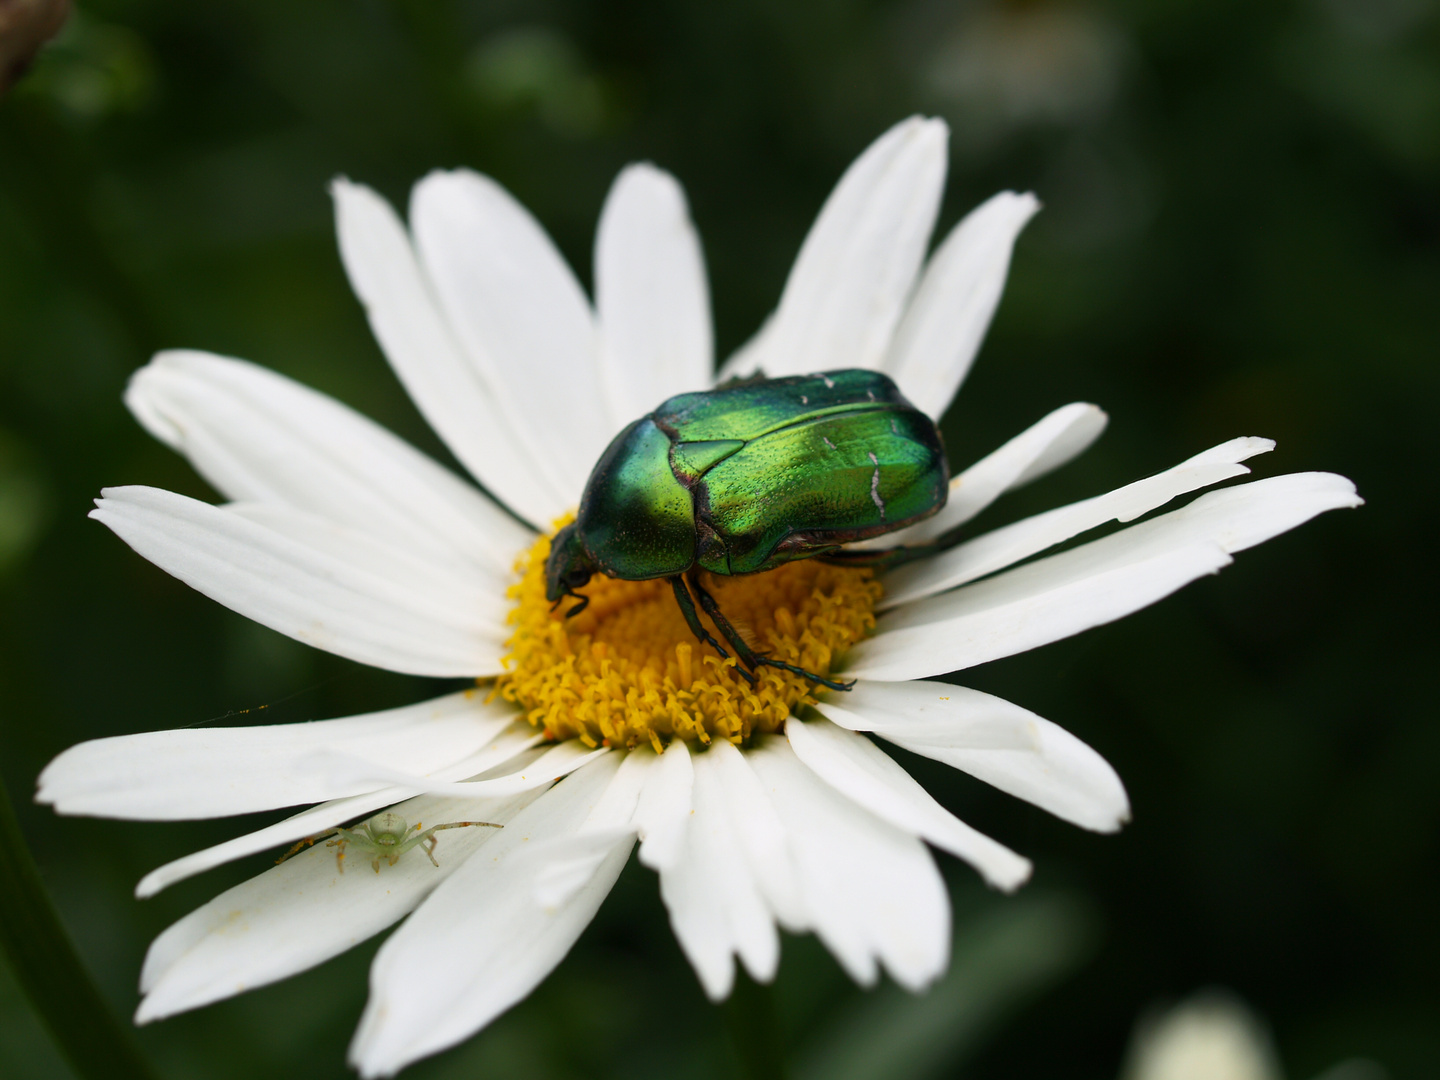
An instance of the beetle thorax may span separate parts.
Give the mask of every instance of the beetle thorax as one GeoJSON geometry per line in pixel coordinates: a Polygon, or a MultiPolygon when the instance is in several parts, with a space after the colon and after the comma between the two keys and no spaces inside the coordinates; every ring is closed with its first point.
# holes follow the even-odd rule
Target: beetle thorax
{"type": "MultiPolygon", "coordinates": [[[[685,622],[667,581],[626,581],[597,574],[582,590],[589,602],[581,614],[569,619],[547,599],[546,567],[552,538],[543,536],[523,559],[522,579],[511,588],[513,635],[508,644],[507,673],[498,680],[501,694],[525,707],[527,718],[554,738],[578,738],[590,745],[634,746],[648,743],[659,749],[675,738],[704,745],[719,737],[735,742],[778,730],[794,707],[814,701],[817,688],[798,675],[763,668],[753,689],[734,672],[734,663],[699,645],[685,622]]],[[[829,674],[839,657],[874,625],[873,609],[882,591],[869,570],[833,566],[811,559],[760,574],[703,578],[727,615],[754,648],[818,674],[829,674]]]]}

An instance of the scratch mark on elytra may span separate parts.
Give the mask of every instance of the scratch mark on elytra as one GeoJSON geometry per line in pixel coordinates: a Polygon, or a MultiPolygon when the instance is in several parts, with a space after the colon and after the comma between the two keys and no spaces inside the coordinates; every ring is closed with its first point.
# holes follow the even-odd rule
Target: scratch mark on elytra
{"type": "Polygon", "coordinates": [[[885,520],[886,507],[879,493],[880,471],[876,454],[872,451],[867,455],[875,467],[871,484],[871,498],[879,510],[881,521],[885,520]]]}
{"type": "Polygon", "coordinates": [[[826,445],[832,451],[836,449],[835,445],[827,437],[822,435],[822,440],[826,445]]]}

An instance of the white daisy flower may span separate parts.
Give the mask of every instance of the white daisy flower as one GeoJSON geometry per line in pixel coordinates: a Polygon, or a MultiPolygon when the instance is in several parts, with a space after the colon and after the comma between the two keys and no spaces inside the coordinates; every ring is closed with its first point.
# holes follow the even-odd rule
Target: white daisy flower
{"type": "MultiPolygon", "coordinates": [[[[350,1058],[364,1076],[383,1076],[464,1039],[528,994],[560,961],[595,913],[638,840],[640,861],[654,869],[678,940],[712,999],[730,993],[736,957],[762,983],[776,973],[780,929],[815,932],[857,982],[874,984],[881,970],[916,991],[940,976],[948,956],[949,900],[927,844],[960,857],[1001,890],[1024,883],[1031,864],[946,811],[865,733],[951,765],[1087,829],[1114,831],[1130,812],[1120,779],[1094,749],[1019,705],[931,678],[1039,646],[1126,615],[1229,563],[1233,554],[1332,508],[1359,505],[1352,484],[1337,475],[1297,474],[1225,488],[1142,523],[1038,559],[1048,548],[1113,521],[1129,522],[1189,492],[1239,476],[1270,441],[1240,437],[1137,483],[1000,528],[884,576],[809,560],[754,576],[712,580],[715,593],[750,641],[797,665],[857,681],[849,693],[826,692],[787,672],[763,668],[753,689],[691,636],[664,583],[594,579],[589,610],[570,621],[544,603],[543,565],[552,525],[574,509],[594,462],[620,427],[671,395],[715,383],[707,286],[699,244],[678,182],[647,164],[619,175],[600,214],[593,307],[540,225],[493,180],[466,170],[431,173],[412,192],[408,229],[373,191],[341,179],[334,185],[341,256],[381,345],[411,397],[484,493],[340,403],[247,362],[194,352],[164,352],[134,376],[125,400],[138,419],[232,501],[218,507],[150,487],[107,488],[92,514],[147,559],[236,612],[318,648],[401,673],[480,679],[475,689],[380,713],[304,724],[156,732],[87,742],[62,754],[42,773],[38,798],[66,814],[179,821],[307,805],[293,817],[159,867],[138,884],[141,897],[230,860],[287,846],[388,809],[424,827],[480,819],[504,828],[460,827],[436,834],[435,862],[415,850],[371,872],[371,851],[315,844],[220,896],[163,932],[145,958],[138,1023],[172,1015],[300,972],[405,919],[379,952],[350,1058]]],[[[915,117],[889,130],[847,170],[806,239],[773,317],[718,376],[762,370],[770,376],[853,367],[884,370],[917,407],[938,419],[968,370],[1001,294],[1014,239],[1038,207],[1034,197],[1002,192],[968,215],[926,259],[947,165],[945,124],[915,117]]],[[[969,520],[1002,494],[1072,459],[1099,434],[1107,418],[1093,404],[1062,407],[958,475],[940,514],[884,541],[924,539],[969,520]]]]}
{"type": "Polygon", "coordinates": [[[1235,996],[1213,989],[1198,994],[1160,1014],[1148,1017],[1139,1025],[1130,1046],[1122,1080],[1284,1080],[1270,1035],[1260,1019],[1235,996]]]}
{"type": "MultiPolygon", "coordinates": [[[[1203,990],[1164,1011],[1143,1017],[1133,1034],[1120,1080],[1284,1080],[1284,1074],[1268,1026],[1242,1000],[1221,988],[1203,990]]],[[[1348,1058],[1323,1071],[1315,1080],[1387,1080],[1389,1073],[1377,1062],[1363,1058],[1348,1058]]]]}

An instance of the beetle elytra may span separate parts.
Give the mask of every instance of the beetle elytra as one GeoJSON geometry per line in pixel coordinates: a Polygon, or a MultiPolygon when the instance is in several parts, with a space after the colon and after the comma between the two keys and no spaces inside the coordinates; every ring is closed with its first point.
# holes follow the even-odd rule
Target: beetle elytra
{"type": "Polygon", "coordinates": [[[555,536],[546,568],[548,600],[576,597],[569,617],[584,609],[589,600],[578,592],[596,572],[624,580],[668,579],[691,632],[726,658],[729,654],[700,621],[696,601],[745,665],[735,670],[752,683],[758,666],[782,668],[835,690],[850,686],[756,653],[733,627],[698,578],[699,569],[726,576],[768,571],[793,560],[820,557],[849,565],[886,567],[948,547],[948,534],[924,545],[845,553],[842,545],[894,532],[939,511],[947,499],[950,473],[936,424],[907,401],[890,378],[876,371],[850,369],[775,379],[758,377],[671,398],[621,431],[602,454],[587,481],[576,519],[555,536]]]}

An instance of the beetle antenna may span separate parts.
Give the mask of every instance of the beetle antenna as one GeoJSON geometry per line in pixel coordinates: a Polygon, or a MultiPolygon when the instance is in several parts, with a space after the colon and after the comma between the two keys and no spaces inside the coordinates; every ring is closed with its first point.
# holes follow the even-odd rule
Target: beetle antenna
{"type": "Polygon", "coordinates": [[[588,605],[591,599],[589,596],[567,591],[566,595],[575,597],[579,602],[564,613],[567,619],[572,618],[581,613],[588,605]]]}

